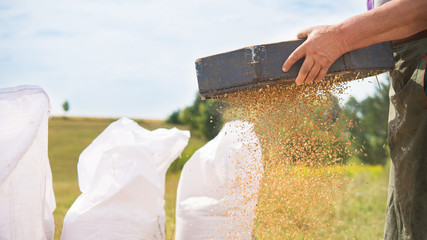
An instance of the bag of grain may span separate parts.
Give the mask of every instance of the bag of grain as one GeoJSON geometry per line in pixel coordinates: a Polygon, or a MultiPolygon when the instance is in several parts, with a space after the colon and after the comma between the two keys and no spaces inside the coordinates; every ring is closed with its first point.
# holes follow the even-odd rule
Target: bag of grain
{"type": "Polygon", "coordinates": [[[176,215],[176,240],[222,239],[251,239],[255,207],[257,202],[258,187],[263,174],[262,157],[259,141],[253,130],[253,125],[247,122],[234,121],[226,124],[218,135],[195,153],[185,165],[181,174],[177,192],[176,215]]]}
{"type": "Polygon", "coordinates": [[[40,87],[32,86],[20,86],[16,87],[0,89],[0,217],[0,239],[26,240],[31,239],[54,239],[54,221],[52,213],[55,208],[55,200],[53,191],[51,171],[48,156],[48,120],[50,113],[50,104],[48,96],[40,87]]]}
{"type": "Polygon", "coordinates": [[[159,129],[152,131],[146,130],[130,119],[123,118],[109,125],[81,154],[78,163],[78,170],[79,186],[82,193],[73,204],[65,216],[61,240],[136,239],[164,239],[165,229],[165,213],[164,209],[165,175],[169,166],[181,153],[187,144],[190,136],[189,131],[182,131],[175,128],[169,130],[165,129],[159,129]]]}

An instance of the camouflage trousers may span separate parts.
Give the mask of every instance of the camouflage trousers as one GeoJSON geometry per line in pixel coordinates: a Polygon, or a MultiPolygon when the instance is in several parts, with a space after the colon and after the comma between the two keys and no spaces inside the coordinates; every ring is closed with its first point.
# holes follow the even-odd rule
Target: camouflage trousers
{"type": "Polygon", "coordinates": [[[386,217],[384,239],[389,240],[405,239],[418,240],[427,240],[427,234],[427,85],[426,67],[427,63],[427,38],[394,47],[395,69],[390,72],[390,105],[388,135],[391,159],[390,177],[386,217]]]}

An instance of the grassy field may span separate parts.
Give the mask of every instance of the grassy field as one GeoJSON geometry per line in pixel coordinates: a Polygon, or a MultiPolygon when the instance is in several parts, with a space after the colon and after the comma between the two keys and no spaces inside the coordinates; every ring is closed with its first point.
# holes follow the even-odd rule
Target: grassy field
{"type": "Polygon", "coordinates": [[[358,165],[347,168],[347,175],[349,182],[345,190],[344,198],[340,200],[340,204],[336,206],[336,212],[338,221],[331,239],[359,240],[366,239],[383,239],[383,234],[386,206],[388,185],[389,165],[385,166],[363,166],[358,165]]]}
{"type": "MultiPolygon", "coordinates": [[[[348,168],[346,175],[349,183],[346,187],[346,192],[345,196],[336,207],[337,222],[333,236],[324,237],[324,239],[382,239],[386,203],[388,176],[388,167],[355,165],[348,168]]],[[[55,221],[55,239],[60,239],[61,230],[64,216],[74,201],[80,194],[77,177],[77,164],[80,153],[115,119],[87,118],[71,118],[53,117],[49,122],[49,155],[53,176],[53,182],[57,206],[54,213],[55,221]]],[[[166,214],[166,240],[172,240],[175,227],[175,211],[176,189],[179,178],[179,166],[191,156],[193,152],[205,144],[206,140],[193,131],[192,136],[188,145],[182,154],[181,158],[171,166],[166,178],[165,208],[166,214]]],[[[161,121],[149,120],[136,120],[143,127],[151,130],[161,127],[168,128],[175,127],[161,121]]],[[[187,129],[183,126],[176,126],[180,129],[187,129]]]]}

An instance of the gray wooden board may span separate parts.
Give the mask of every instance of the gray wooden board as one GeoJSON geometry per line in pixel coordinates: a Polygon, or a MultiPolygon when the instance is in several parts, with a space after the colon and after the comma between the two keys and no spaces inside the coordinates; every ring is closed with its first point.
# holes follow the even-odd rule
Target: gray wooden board
{"type": "MultiPolygon", "coordinates": [[[[281,83],[284,84],[293,84],[304,59],[299,60],[287,73],[282,71],[282,65],[288,57],[304,40],[291,41],[262,45],[252,46],[195,60],[200,95],[202,99],[215,97],[221,95],[249,88],[253,88],[281,83]]],[[[341,79],[349,80],[358,79],[374,75],[383,72],[391,70],[394,66],[392,47],[391,42],[384,42],[367,47],[355,50],[345,54],[338,59],[329,69],[327,76],[324,80],[329,80],[339,74],[341,79]]]]}

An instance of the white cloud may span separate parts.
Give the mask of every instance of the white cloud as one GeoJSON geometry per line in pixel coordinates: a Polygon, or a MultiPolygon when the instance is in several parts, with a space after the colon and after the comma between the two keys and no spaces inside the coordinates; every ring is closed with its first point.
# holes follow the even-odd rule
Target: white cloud
{"type": "Polygon", "coordinates": [[[0,4],[0,87],[22,84],[37,84],[45,88],[51,97],[54,114],[62,114],[61,104],[66,98],[70,103],[70,113],[77,115],[127,116],[153,118],[164,118],[173,111],[191,104],[198,87],[193,62],[198,58],[251,45],[295,39],[297,31],[312,25],[336,23],[350,16],[364,11],[364,2],[357,0],[346,1],[316,0],[303,2],[295,0],[246,1],[242,0],[185,0],[169,1],[165,0],[149,1],[84,1],[18,0],[0,4]]]}

